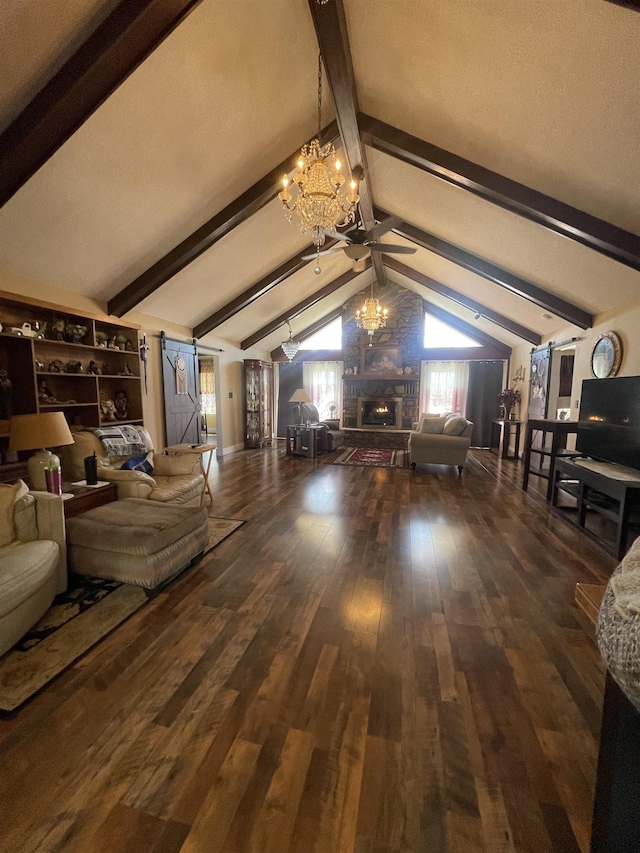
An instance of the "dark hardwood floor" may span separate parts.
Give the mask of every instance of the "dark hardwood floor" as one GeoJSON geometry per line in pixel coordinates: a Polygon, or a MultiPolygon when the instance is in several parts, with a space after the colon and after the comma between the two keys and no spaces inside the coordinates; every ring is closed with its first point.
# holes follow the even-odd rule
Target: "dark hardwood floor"
{"type": "Polygon", "coordinates": [[[412,851],[571,853],[588,850],[604,674],[588,621],[574,603],[575,582],[604,583],[616,561],[559,519],[553,518],[535,484],[522,493],[520,466],[484,451],[474,452],[461,479],[452,468],[432,466],[412,470],[341,467],[289,456],[282,449],[239,452],[212,466],[213,514],[246,519],[247,523],[35,698],[13,719],[0,721],[0,850],[9,852],[120,853],[271,853],[406,853],[412,851]]]}

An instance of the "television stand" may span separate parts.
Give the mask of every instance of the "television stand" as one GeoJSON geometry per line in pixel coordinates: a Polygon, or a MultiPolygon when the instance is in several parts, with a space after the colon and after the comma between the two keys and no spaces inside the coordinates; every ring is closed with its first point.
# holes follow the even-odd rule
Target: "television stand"
{"type": "Polygon", "coordinates": [[[640,533],[640,471],[615,464],[582,457],[565,458],[559,455],[555,460],[551,484],[551,503],[553,512],[581,530],[617,559],[621,559],[626,552],[629,534],[634,528],[640,533]],[[586,527],[587,513],[590,510],[614,523],[615,533],[613,540],[586,527]],[[558,504],[560,490],[576,498],[577,504],[575,518],[570,514],[571,510],[558,504]]]}

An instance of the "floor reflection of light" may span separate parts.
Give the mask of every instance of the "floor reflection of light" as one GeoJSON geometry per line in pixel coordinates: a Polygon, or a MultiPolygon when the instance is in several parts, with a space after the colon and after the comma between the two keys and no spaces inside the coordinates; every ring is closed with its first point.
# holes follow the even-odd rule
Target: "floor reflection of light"
{"type": "Polygon", "coordinates": [[[382,613],[382,585],[380,581],[366,580],[362,582],[358,582],[352,598],[345,615],[347,628],[357,633],[377,634],[382,613]]]}

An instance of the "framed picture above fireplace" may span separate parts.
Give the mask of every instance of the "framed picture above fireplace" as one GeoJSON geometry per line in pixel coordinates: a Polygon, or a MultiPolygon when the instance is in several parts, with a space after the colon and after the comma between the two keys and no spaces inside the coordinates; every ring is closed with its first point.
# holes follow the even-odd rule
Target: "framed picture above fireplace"
{"type": "Polygon", "coordinates": [[[382,344],[371,346],[363,346],[361,353],[361,375],[373,377],[388,377],[402,374],[402,356],[401,347],[382,344]]]}

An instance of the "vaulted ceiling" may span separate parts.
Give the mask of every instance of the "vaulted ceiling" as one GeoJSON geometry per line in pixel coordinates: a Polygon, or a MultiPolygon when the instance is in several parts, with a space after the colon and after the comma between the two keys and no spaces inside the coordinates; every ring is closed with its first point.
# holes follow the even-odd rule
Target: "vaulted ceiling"
{"type": "Polygon", "coordinates": [[[558,327],[589,328],[595,316],[638,300],[640,293],[640,126],[638,122],[640,14],[605,0],[485,0],[479,3],[436,0],[226,0],[5,0],[0,12],[0,272],[36,279],[96,299],[119,317],[134,309],[195,332],[270,351],[285,337],[284,320],[291,315],[294,334],[334,314],[350,296],[385,276],[506,344],[535,343],[558,327]],[[311,239],[283,218],[277,195],[281,173],[292,170],[301,145],[315,134],[318,45],[326,66],[323,124],[353,171],[362,176],[360,216],[367,227],[393,216],[383,242],[418,248],[414,255],[375,255],[372,269],[356,275],[342,251],[323,258],[319,276],[305,260],[311,239]]]}

